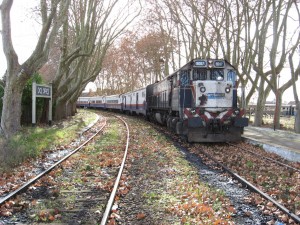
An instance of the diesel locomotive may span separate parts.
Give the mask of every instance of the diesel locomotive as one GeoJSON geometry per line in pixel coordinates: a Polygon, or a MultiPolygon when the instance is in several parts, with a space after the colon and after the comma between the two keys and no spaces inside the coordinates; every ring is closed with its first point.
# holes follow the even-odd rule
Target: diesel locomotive
{"type": "Polygon", "coordinates": [[[138,90],[112,97],[116,98],[113,108],[108,102],[102,102],[110,96],[102,97],[91,97],[88,99],[78,99],[78,105],[82,106],[79,102],[84,102],[85,107],[90,107],[94,99],[100,98],[104,100],[98,105],[93,104],[93,108],[116,109],[123,112],[128,112],[143,115],[149,119],[164,125],[186,139],[190,142],[216,142],[239,141],[243,132],[245,126],[248,126],[248,118],[244,118],[244,110],[238,107],[237,86],[237,82],[236,70],[230,63],[225,60],[213,59],[194,59],[189,62],[178,70],[164,79],[160,81],[138,90]]]}

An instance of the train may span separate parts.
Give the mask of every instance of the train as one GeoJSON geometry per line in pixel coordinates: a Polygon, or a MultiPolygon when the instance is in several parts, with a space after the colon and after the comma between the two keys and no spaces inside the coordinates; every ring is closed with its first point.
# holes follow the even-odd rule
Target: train
{"type": "Polygon", "coordinates": [[[236,69],[228,61],[220,59],[201,59],[197,58],[190,61],[179,69],[162,80],[149,85],[143,88],[122,94],[109,96],[79,97],[77,103],[77,107],[96,108],[114,110],[125,113],[142,115],[149,120],[164,125],[189,142],[233,142],[240,141],[243,133],[244,127],[248,126],[248,118],[245,117],[245,110],[238,107],[237,84],[237,78],[236,69]]]}

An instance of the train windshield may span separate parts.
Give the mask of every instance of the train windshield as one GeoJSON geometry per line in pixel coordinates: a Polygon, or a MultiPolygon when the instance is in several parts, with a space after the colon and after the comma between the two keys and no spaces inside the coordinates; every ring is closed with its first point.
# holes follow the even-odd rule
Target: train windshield
{"type": "Polygon", "coordinates": [[[217,80],[219,81],[224,79],[224,69],[213,69],[212,71],[211,69],[211,74],[210,79],[213,80],[217,80]]]}
{"type": "Polygon", "coordinates": [[[205,69],[193,69],[193,71],[192,76],[193,80],[215,80],[219,81],[224,80],[224,69],[213,69],[209,70],[205,69]]]}
{"type": "Polygon", "coordinates": [[[193,80],[206,80],[207,78],[207,70],[205,69],[194,69],[193,72],[193,80]]]}

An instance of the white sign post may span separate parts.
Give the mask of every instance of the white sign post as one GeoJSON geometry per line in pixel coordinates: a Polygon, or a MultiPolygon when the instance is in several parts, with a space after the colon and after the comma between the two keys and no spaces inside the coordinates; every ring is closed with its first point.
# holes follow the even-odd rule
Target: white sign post
{"type": "Polygon", "coordinates": [[[50,126],[52,122],[52,85],[46,85],[36,84],[36,82],[33,82],[32,87],[32,125],[35,126],[36,124],[36,98],[39,97],[45,98],[49,98],[49,111],[48,120],[50,126]]]}

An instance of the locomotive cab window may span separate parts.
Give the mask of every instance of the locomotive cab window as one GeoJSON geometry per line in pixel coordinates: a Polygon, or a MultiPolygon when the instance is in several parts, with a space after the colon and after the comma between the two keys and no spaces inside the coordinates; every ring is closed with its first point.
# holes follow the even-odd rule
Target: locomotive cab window
{"type": "Polygon", "coordinates": [[[207,70],[203,69],[193,69],[193,80],[206,80],[207,78],[207,70]]]}
{"type": "Polygon", "coordinates": [[[222,69],[214,69],[212,70],[211,71],[210,78],[211,80],[215,80],[219,81],[224,80],[224,70],[222,69]]]}

